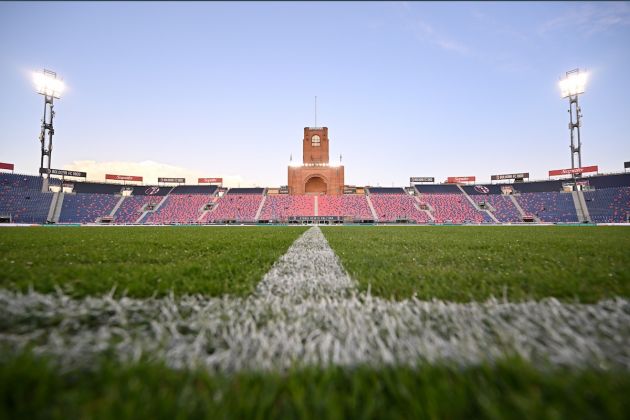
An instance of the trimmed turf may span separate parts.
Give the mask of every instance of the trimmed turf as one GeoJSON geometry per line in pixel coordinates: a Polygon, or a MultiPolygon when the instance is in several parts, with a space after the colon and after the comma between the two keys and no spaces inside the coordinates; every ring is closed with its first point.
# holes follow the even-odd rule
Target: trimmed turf
{"type": "Polygon", "coordinates": [[[306,229],[299,227],[116,227],[91,228],[68,227],[64,228],[5,228],[0,231],[0,287],[26,291],[31,284],[36,291],[52,292],[57,285],[72,297],[106,293],[116,285],[118,293],[124,292],[133,297],[161,296],[172,291],[176,294],[200,293],[213,296],[226,294],[243,295],[250,293],[272,265],[306,229]]]}
{"type": "Polygon", "coordinates": [[[376,370],[362,366],[353,370],[337,368],[300,370],[287,373],[241,373],[230,376],[209,374],[202,371],[176,371],[160,365],[141,363],[131,366],[103,364],[91,371],[60,372],[44,361],[25,355],[0,362],[0,418],[164,418],[305,418],[334,419],[357,418],[521,418],[574,418],[577,414],[581,419],[626,418],[630,408],[630,375],[624,372],[548,370],[535,369],[519,360],[506,361],[495,366],[481,366],[462,370],[455,367],[436,366],[413,369],[392,367],[376,370]]]}
{"type": "Polygon", "coordinates": [[[622,227],[455,227],[328,227],[322,229],[327,239],[352,277],[358,280],[361,289],[366,290],[371,287],[371,294],[399,299],[407,298],[415,294],[421,299],[439,299],[451,301],[483,301],[492,296],[515,301],[553,297],[569,301],[593,302],[617,296],[630,296],[630,229],[622,227]]]}

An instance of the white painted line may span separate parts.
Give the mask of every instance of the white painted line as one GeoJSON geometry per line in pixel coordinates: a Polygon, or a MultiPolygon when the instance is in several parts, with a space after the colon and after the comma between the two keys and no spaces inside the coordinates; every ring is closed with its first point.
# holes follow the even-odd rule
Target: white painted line
{"type": "Polygon", "coordinates": [[[294,242],[284,255],[280,258],[263,278],[257,288],[257,295],[263,298],[270,295],[298,298],[318,296],[325,297],[344,294],[349,291],[355,289],[356,285],[343,268],[338,258],[327,242],[319,227],[312,227],[294,242]]]}
{"type": "Polygon", "coordinates": [[[464,366],[496,361],[516,355],[539,366],[555,365],[604,369],[630,369],[630,301],[625,299],[608,300],[593,304],[566,304],[550,298],[539,302],[507,303],[495,301],[462,304],[437,301],[426,302],[413,299],[396,302],[363,295],[296,298],[271,294],[244,298],[208,298],[193,296],[179,298],[143,299],[96,297],[75,300],[63,295],[17,294],[3,290],[0,294],[0,316],[3,326],[0,336],[0,347],[5,356],[31,346],[36,354],[47,355],[65,368],[88,367],[104,354],[112,354],[121,361],[135,361],[143,357],[176,368],[202,367],[215,371],[230,372],[244,370],[282,370],[294,366],[415,365],[441,362],[464,366]]]}

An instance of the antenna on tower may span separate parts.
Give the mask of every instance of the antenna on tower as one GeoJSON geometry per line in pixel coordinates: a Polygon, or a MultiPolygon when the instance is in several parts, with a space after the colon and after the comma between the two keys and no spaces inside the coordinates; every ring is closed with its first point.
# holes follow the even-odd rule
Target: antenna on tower
{"type": "Polygon", "coordinates": [[[317,127],[317,96],[315,96],[315,107],[314,109],[315,113],[314,111],[315,119],[315,123],[314,127],[317,127]]]}

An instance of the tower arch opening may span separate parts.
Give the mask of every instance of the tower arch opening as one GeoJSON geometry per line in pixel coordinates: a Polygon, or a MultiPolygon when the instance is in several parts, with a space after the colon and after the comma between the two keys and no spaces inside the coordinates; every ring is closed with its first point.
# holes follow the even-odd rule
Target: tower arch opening
{"type": "Polygon", "coordinates": [[[306,181],[304,190],[306,194],[327,194],[327,184],[325,180],[320,176],[313,176],[306,181]]]}

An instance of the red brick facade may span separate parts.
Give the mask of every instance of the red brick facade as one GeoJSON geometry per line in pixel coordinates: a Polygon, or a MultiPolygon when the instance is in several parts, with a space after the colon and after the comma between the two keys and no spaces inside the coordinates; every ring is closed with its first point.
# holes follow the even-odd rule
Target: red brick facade
{"type": "Polygon", "coordinates": [[[288,179],[289,193],[293,195],[310,194],[316,194],[339,195],[343,194],[344,178],[344,166],[329,166],[329,150],[328,127],[304,127],[303,152],[303,166],[289,166],[288,171],[288,179]]]}

